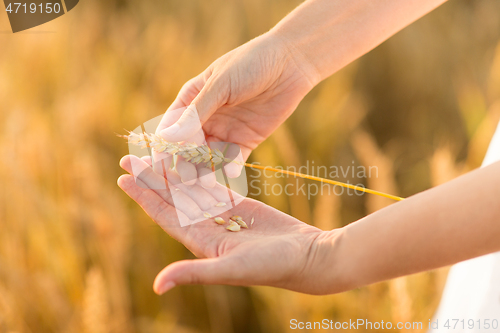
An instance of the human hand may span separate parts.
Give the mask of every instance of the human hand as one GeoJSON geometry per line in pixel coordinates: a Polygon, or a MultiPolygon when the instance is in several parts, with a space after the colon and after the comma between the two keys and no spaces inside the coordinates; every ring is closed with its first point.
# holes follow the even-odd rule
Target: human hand
{"type": "Polygon", "coordinates": [[[332,232],[324,232],[257,201],[245,197],[236,207],[217,215],[228,221],[231,215],[241,215],[249,225],[249,229],[234,233],[217,224],[211,219],[181,228],[177,221],[179,214],[189,214],[192,218],[208,208],[200,206],[209,201],[208,197],[217,195],[218,186],[227,190],[224,186],[217,185],[212,189],[205,189],[197,185],[180,187],[180,191],[161,190],[151,185],[160,180],[161,176],[151,170],[149,163],[134,156],[125,156],[120,163],[123,168],[132,174],[132,163],[135,171],[139,163],[144,171],[136,179],[131,175],[124,175],[119,178],[118,185],[145,210],[148,215],[169,234],[184,245],[198,257],[205,259],[183,260],[170,264],[158,274],[154,284],[154,291],[161,294],[177,285],[196,284],[261,285],[273,286],[313,294],[324,294],[328,290],[326,286],[334,280],[334,276],[324,276],[324,265],[334,265],[331,260],[334,247],[325,245],[335,243],[332,232]],[[184,208],[173,207],[174,196],[183,196],[184,208]],[[250,225],[251,216],[255,218],[255,223],[250,225]]]}
{"type": "MultiPolygon", "coordinates": [[[[214,142],[227,142],[237,144],[242,151],[238,159],[242,161],[246,160],[252,151],[289,117],[302,99],[318,81],[316,70],[282,39],[274,34],[267,33],[233,50],[216,60],[202,73],[185,84],[180,91],[176,99],[166,112],[156,132],[169,141],[175,142],[184,141],[194,137],[198,138],[202,128],[209,146],[214,142]],[[169,113],[186,107],[182,113],[169,113]]],[[[213,187],[216,179],[210,171],[195,167],[179,158],[177,164],[177,169],[184,183],[191,185],[195,183],[197,176],[203,175],[199,182],[205,187],[213,187]]],[[[240,174],[241,166],[232,162],[225,167],[227,176],[233,178],[240,174]]],[[[169,156],[154,153],[155,162],[169,156]]],[[[232,154],[238,155],[239,151],[232,154]]]]}

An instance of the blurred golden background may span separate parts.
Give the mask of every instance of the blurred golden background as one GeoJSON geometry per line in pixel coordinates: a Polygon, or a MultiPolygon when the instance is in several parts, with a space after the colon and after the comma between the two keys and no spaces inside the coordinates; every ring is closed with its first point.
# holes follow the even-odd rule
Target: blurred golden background
{"type": "MultiPolygon", "coordinates": [[[[175,242],[150,220],[143,211],[116,186],[116,179],[122,172],[117,163],[127,151],[127,145],[116,135],[164,112],[184,82],[199,73],[217,57],[271,28],[300,2],[295,0],[132,1],[124,0],[84,0],[66,16],[23,33],[11,34],[6,15],[0,13],[0,152],[3,160],[0,164],[0,332],[218,332],[288,332],[292,317],[300,321],[366,319],[373,321],[422,321],[425,326],[438,304],[446,276],[446,268],[402,278],[331,296],[311,296],[267,287],[179,286],[160,298],[152,292],[152,280],[162,268],[173,261],[194,257],[180,244],[175,242]]],[[[253,153],[251,160],[265,165],[299,166],[311,161],[324,166],[377,165],[380,177],[367,180],[366,186],[405,197],[444,182],[479,166],[500,115],[500,2],[496,0],[457,0],[447,3],[316,87],[302,102],[293,116],[268,140],[253,153]]],[[[385,199],[368,195],[357,197],[326,195],[309,200],[300,196],[261,196],[262,201],[323,229],[338,228],[390,203],[385,199]]],[[[279,178],[276,182],[295,180],[279,178]]]]}

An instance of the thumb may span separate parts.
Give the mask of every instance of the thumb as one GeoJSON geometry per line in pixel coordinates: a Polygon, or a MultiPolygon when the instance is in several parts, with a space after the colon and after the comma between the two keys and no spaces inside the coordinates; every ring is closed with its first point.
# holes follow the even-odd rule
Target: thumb
{"type": "Polygon", "coordinates": [[[238,260],[231,259],[230,257],[216,257],[218,258],[184,260],[173,263],[164,268],[156,277],[154,283],[153,288],[156,293],[160,295],[166,292],[176,286],[190,284],[238,284],[242,282],[243,275],[240,268],[241,265],[238,260]]]}
{"type": "Polygon", "coordinates": [[[192,137],[200,131],[202,126],[211,115],[218,109],[226,103],[229,95],[229,86],[225,84],[225,80],[218,78],[214,80],[212,75],[208,80],[199,93],[174,124],[160,132],[160,134],[166,141],[177,142],[187,140],[192,137]]]}

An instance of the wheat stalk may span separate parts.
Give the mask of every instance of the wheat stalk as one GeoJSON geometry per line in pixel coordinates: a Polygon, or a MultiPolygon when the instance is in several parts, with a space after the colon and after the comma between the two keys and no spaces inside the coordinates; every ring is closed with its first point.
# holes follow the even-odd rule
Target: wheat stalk
{"type": "Polygon", "coordinates": [[[373,194],[399,201],[403,200],[404,198],[378,191],[354,185],[319,177],[309,175],[286,170],[240,162],[224,157],[223,153],[218,148],[212,149],[207,145],[197,145],[194,143],[180,143],[168,142],[158,135],[151,133],[139,133],[129,132],[129,135],[118,135],[121,137],[128,139],[128,143],[136,145],[142,148],[151,148],[156,151],[161,153],[165,153],[182,156],[185,160],[195,164],[205,163],[207,168],[212,168],[224,162],[229,163],[236,163],[250,168],[273,171],[273,172],[282,173],[306,179],[308,179],[352,189],[367,193],[373,194]]]}

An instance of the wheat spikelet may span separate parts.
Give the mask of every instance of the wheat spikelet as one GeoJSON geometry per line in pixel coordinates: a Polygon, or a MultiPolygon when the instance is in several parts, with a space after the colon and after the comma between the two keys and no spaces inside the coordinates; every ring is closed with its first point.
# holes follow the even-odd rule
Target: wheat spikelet
{"type": "Polygon", "coordinates": [[[151,133],[139,133],[129,132],[129,135],[123,136],[118,136],[128,139],[128,143],[136,145],[142,148],[150,147],[157,152],[162,153],[167,153],[171,155],[177,155],[182,157],[187,161],[195,164],[204,163],[208,169],[225,162],[231,162],[231,160],[224,158],[223,154],[218,148],[212,149],[207,145],[201,145],[199,146],[193,143],[182,143],[168,142],[158,135],[151,133]]]}

